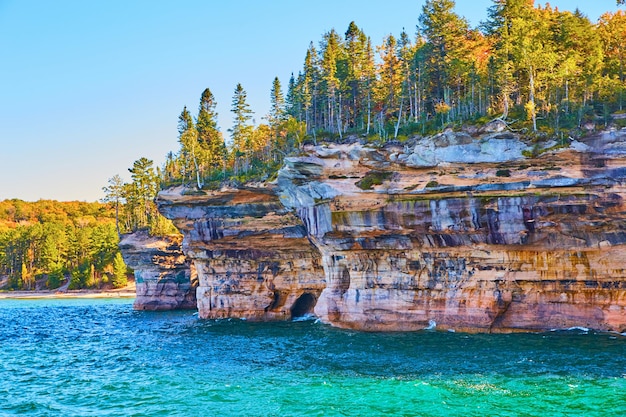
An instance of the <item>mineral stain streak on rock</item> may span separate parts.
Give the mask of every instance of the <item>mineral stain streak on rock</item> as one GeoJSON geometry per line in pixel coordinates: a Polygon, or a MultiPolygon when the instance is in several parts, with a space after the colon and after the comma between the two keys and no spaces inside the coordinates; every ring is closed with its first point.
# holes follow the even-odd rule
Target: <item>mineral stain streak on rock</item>
{"type": "Polygon", "coordinates": [[[186,195],[182,187],[162,191],[158,198],[159,209],[185,235],[183,250],[198,268],[198,314],[204,318],[236,317],[260,320],[284,320],[314,312],[322,321],[340,327],[365,330],[419,330],[436,323],[437,328],[486,332],[505,332],[581,327],[615,331],[626,331],[626,188],[626,132],[607,132],[556,152],[547,152],[536,158],[523,158],[528,148],[516,134],[504,132],[488,133],[478,137],[448,131],[434,137],[375,149],[360,144],[313,146],[306,148],[307,156],[287,158],[275,183],[254,188],[228,189],[186,195]]]}
{"type": "Polygon", "coordinates": [[[176,226],[184,235],[183,250],[196,266],[199,282],[197,293],[199,316],[203,318],[216,318],[235,317],[253,320],[286,320],[312,313],[312,309],[324,286],[324,275],[319,252],[309,241],[306,228],[296,215],[281,204],[275,190],[271,187],[210,191],[203,195],[185,195],[182,188],[168,190],[159,194],[158,202],[159,209],[166,217],[171,218],[176,226]]]}
{"type": "Polygon", "coordinates": [[[181,248],[182,236],[152,237],[143,231],[121,236],[120,247],[125,263],[134,270],[136,285],[136,298],[133,307],[138,310],[159,310],[196,309],[196,294],[197,278],[195,269],[189,260],[184,255],[181,248]]]}

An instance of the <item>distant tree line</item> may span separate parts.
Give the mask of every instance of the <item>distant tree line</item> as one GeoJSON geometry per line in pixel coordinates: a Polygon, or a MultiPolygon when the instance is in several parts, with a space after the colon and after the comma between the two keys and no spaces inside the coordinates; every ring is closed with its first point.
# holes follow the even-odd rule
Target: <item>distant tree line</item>
{"type": "Polygon", "coordinates": [[[43,288],[53,289],[68,283],[68,289],[119,287],[127,285],[127,269],[118,248],[120,234],[145,229],[152,235],[166,235],[178,232],[170,222],[159,214],[154,201],[160,185],[160,170],[153,168],[153,161],[140,157],[129,170],[132,181],[125,183],[118,174],[110,179],[108,186],[104,187],[105,195],[103,203],[65,202],[42,200],[35,202],[25,202],[17,199],[0,201],[0,288],[16,290],[31,290],[43,288]]]}
{"type": "Polygon", "coordinates": [[[115,229],[114,214],[110,206],[99,203],[43,201],[27,202],[15,199],[0,201],[0,277],[3,288],[17,290],[33,290],[37,288],[56,289],[69,278],[69,289],[94,288],[105,286],[117,287],[126,285],[126,277],[127,269],[118,250],[118,236],[115,229]]]}
{"type": "Polygon", "coordinates": [[[448,126],[485,122],[497,117],[532,136],[566,136],[590,122],[608,124],[613,113],[624,111],[626,71],[626,14],[622,11],[604,13],[594,24],[584,14],[535,5],[533,0],[494,0],[488,11],[488,19],[476,28],[471,27],[466,19],[454,13],[454,0],[426,0],[417,21],[417,32],[413,37],[403,30],[398,37],[388,34],[378,46],[352,21],[343,35],[331,28],[317,45],[311,42],[306,52],[302,69],[290,78],[284,97],[278,77],[273,81],[270,95],[271,109],[264,122],[254,127],[245,89],[239,83],[234,90],[231,111],[235,117],[228,147],[218,128],[215,98],[208,87],[202,94],[195,118],[185,106],[179,117],[179,151],[168,155],[162,176],[166,184],[195,183],[198,188],[224,180],[266,179],[272,175],[284,155],[294,151],[305,140],[343,140],[345,135],[359,135],[378,142],[405,137],[412,134],[429,134],[448,126]]]}

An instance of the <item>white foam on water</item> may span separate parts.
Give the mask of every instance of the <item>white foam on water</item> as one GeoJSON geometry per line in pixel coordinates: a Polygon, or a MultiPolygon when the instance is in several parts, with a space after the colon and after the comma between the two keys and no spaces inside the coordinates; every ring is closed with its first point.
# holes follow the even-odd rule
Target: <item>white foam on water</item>
{"type": "Polygon", "coordinates": [[[567,329],[568,331],[572,331],[577,330],[584,332],[589,332],[590,330],[590,329],[585,327],[579,326],[575,326],[567,329]]]}
{"type": "Polygon", "coordinates": [[[559,332],[574,331],[578,331],[583,333],[587,333],[591,330],[590,329],[585,327],[579,326],[575,326],[568,328],[564,329],[560,328],[554,328],[550,329],[550,332],[559,332]]]}
{"type": "Polygon", "coordinates": [[[320,320],[313,314],[309,314],[311,313],[298,317],[291,318],[293,322],[298,322],[314,320],[320,320]]]}

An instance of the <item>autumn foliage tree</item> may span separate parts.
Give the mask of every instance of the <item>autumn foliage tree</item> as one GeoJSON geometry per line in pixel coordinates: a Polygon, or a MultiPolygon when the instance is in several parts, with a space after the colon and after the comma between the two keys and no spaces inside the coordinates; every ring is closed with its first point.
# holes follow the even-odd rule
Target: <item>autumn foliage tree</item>
{"type": "Polygon", "coordinates": [[[70,288],[93,288],[109,284],[113,273],[113,262],[118,250],[118,237],[115,225],[115,211],[113,201],[109,204],[42,200],[30,203],[19,200],[0,201],[0,277],[7,277],[5,288],[17,290],[54,289],[65,283],[70,284],[70,288]]]}
{"type": "MultiPolygon", "coordinates": [[[[559,138],[580,134],[583,127],[599,120],[609,125],[613,113],[623,111],[626,79],[626,16],[623,11],[604,13],[596,24],[577,10],[572,12],[535,4],[534,0],[493,0],[486,21],[473,29],[465,18],[457,14],[454,0],[426,0],[416,14],[417,33],[412,35],[403,30],[397,35],[389,34],[376,46],[355,22],[350,22],[343,33],[332,28],[305,49],[303,66],[289,78],[283,99],[280,80],[275,77],[270,90],[271,109],[265,125],[253,126],[245,90],[238,83],[232,103],[234,120],[227,160],[223,141],[216,140],[221,151],[210,151],[214,162],[204,162],[209,157],[203,140],[204,110],[202,105],[195,126],[189,121],[180,132],[181,150],[177,156],[168,158],[166,174],[179,170],[175,177],[189,185],[194,173],[197,188],[203,188],[205,179],[214,176],[218,159],[222,158],[222,180],[264,178],[270,174],[261,167],[274,164],[308,140],[317,144],[318,138],[341,141],[361,135],[373,141],[399,140],[409,135],[432,133],[442,128],[498,118],[531,135],[559,138]]],[[[202,101],[214,104],[213,98],[207,101],[206,89],[202,101]]]]}

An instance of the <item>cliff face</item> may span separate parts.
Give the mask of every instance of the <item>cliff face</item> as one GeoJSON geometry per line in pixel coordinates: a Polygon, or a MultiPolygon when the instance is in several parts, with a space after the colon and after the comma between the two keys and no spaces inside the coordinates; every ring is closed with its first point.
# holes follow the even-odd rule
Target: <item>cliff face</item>
{"type": "Polygon", "coordinates": [[[138,310],[159,310],[196,309],[196,292],[197,280],[195,268],[183,253],[181,248],[182,236],[152,237],[145,232],[136,232],[131,234],[123,235],[119,245],[125,263],[134,270],[136,285],[136,298],[133,307],[138,310]]]}
{"type": "Polygon", "coordinates": [[[471,331],[524,331],[582,326],[603,330],[626,331],[626,168],[626,148],[623,133],[611,132],[574,144],[568,149],[527,160],[521,153],[530,149],[511,133],[490,133],[477,138],[463,133],[448,132],[410,145],[390,145],[380,151],[357,144],[307,148],[307,156],[288,158],[274,186],[186,195],[178,188],[159,193],[159,209],[185,234],[184,252],[196,262],[199,277],[198,306],[201,317],[244,317],[258,319],[285,319],[313,310],[322,321],[341,327],[368,330],[417,330],[428,326],[471,331]]]}
{"type": "Polygon", "coordinates": [[[175,225],[184,235],[183,250],[196,266],[199,280],[197,292],[199,316],[203,318],[215,318],[234,317],[256,320],[285,320],[312,313],[315,304],[324,287],[324,276],[319,251],[309,243],[306,231],[301,221],[281,204],[273,189],[264,187],[214,192],[198,195],[185,195],[182,189],[171,189],[160,193],[157,201],[161,212],[173,221],[175,225]]]}

